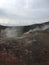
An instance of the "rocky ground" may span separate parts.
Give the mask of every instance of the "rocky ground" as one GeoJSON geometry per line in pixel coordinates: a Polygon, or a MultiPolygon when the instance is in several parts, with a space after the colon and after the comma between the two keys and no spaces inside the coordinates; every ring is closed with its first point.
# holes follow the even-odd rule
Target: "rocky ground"
{"type": "Polygon", "coordinates": [[[0,38],[0,65],[49,65],[49,29],[45,30],[30,30],[22,35],[21,37],[11,38],[0,38]]]}

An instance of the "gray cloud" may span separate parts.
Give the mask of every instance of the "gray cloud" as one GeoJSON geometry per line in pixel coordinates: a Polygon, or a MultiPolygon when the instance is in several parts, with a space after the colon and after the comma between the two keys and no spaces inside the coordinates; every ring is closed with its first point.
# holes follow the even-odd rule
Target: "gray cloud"
{"type": "MultiPolygon", "coordinates": [[[[5,17],[9,18],[16,19],[16,21],[20,22],[20,21],[24,22],[25,20],[27,23],[29,18],[29,22],[33,20],[36,20],[41,19],[39,20],[44,19],[42,20],[46,19],[49,20],[49,0],[11,0],[13,1],[9,0],[3,0],[5,1],[2,0],[0,3],[0,17],[5,17]]],[[[33,23],[35,22],[30,22],[33,23]]]]}
{"type": "Polygon", "coordinates": [[[3,11],[5,10],[0,8],[0,16],[6,16],[7,15],[5,11],[3,11]]]}
{"type": "Polygon", "coordinates": [[[21,18],[22,17],[23,18],[24,17],[24,18],[29,18],[30,17],[30,18],[32,17],[33,18],[35,17],[36,18],[36,15],[37,17],[41,18],[41,14],[44,17],[48,16],[49,14],[47,14],[49,12],[49,0],[25,0],[24,2],[23,0],[18,0],[18,1],[17,0],[12,0],[12,3],[11,0],[9,1],[8,0],[7,1],[5,0],[5,3],[4,3],[5,5],[3,5],[2,9],[0,9],[0,14],[1,16],[7,16],[7,17],[11,17],[11,18],[21,18]],[[32,15],[31,14],[32,14],[32,15]],[[47,15],[46,15],[47,14],[47,15]]]}
{"type": "Polygon", "coordinates": [[[35,0],[33,4],[32,3],[32,8],[36,9],[39,8],[49,8],[49,0],[35,0]]]}

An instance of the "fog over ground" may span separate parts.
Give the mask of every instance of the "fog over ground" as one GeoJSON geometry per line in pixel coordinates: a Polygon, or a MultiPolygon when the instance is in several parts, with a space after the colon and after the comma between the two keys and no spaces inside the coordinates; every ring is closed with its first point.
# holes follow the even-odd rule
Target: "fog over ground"
{"type": "Polygon", "coordinates": [[[49,0],[1,0],[0,3],[0,24],[7,25],[8,25],[12,26],[10,25],[15,26],[20,26],[18,25],[22,26],[25,25],[29,25],[37,23],[41,23],[44,22],[49,21],[49,0]]]}

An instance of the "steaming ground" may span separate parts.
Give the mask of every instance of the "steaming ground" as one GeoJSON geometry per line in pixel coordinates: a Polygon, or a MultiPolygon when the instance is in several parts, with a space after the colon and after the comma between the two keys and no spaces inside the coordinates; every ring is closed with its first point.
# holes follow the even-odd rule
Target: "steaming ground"
{"type": "Polygon", "coordinates": [[[4,36],[4,38],[0,38],[0,63],[1,63],[1,65],[4,65],[5,64],[5,65],[13,65],[14,64],[14,65],[49,65],[49,28],[47,28],[47,26],[45,26],[44,30],[42,30],[42,27],[39,28],[39,27],[37,27],[33,29],[30,29],[29,31],[27,30],[28,32],[24,33],[23,35],[17,38],[17,35],[15,39],[15,35],[13,35],[13,34],[15,34],[15,32],[17,32],[17,31],[15,31],[15,29],[11,28],[10,29],[8,28],[4,30],[3,32],[7,32],[3,34],[6,34],[7,38],[4,36]],[[12,33],[13,36],[12,36],[13,38],[12,39],[10,35],[12,33]],[[14,31],[14,33],[12,33],[14,31]],[[14,37],[13,36],[14,36],[14,37]]]}
{"type": "Polygon", "coordinates": [[[5,27],[0,27],[0,31],[2,35],[1,34],[0,41],[0,65],[49,65],[49,24],[44,24],[46,23],[42,24],[39,25],[37,24],[38,25],[33,25],[25,27],[16,27],[18,28],[14,27],[7,27],[3,28],[5,27]],[[21,31],[21,35],[20,33],[21,31]]]}
{"type": "Polygon", "coordinates": [[[21,27],[15,27],[17,28],[13,27],[11,28],[7,28],[3,30],[1,30],[1,37],[5,37],[12,38],[20,36],[22,33],[23,28],[21,27]]]}
{"type": "Polygon", "coordinates": [[[28,32],[28,31],[33,29],[34,31],[39,30],[44,30],[49,29],[49,22],[41,24],[37,24],[28,26],[24,26],[12,27],[7,27],[3,26],[3,28],[1,25],[0,30],[0,35],[1,37],[12,38],[19,37],[23,35],[23,33],[28,32]],[[4,27],[5,27],[5,28],[4,29],[4,27]]]}

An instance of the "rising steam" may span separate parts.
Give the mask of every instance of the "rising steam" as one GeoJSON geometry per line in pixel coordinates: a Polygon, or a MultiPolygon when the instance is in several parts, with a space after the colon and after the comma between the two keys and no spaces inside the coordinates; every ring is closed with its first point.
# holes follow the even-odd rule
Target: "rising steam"
{"type": "Polygon", "coordinates": [[[15,28],[11,27],[13,28],[7,28],[3,30],[1,30],[1,37],[9,37],[7,38],[11,37],[9,38],[21,36],[22,32],[22,29],[24,28],[19,27],[15,28]]]}

